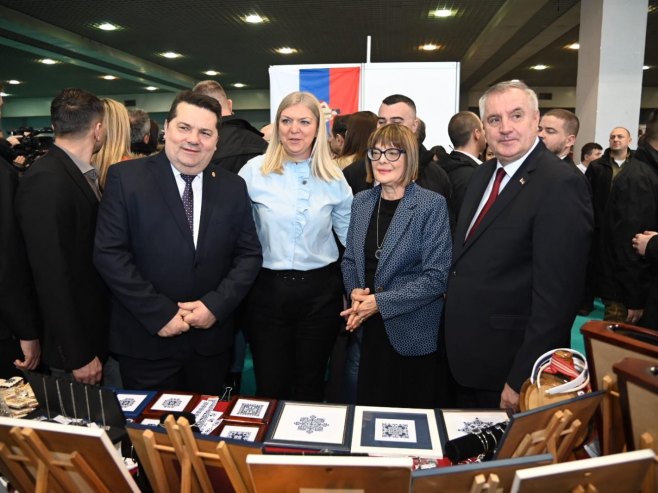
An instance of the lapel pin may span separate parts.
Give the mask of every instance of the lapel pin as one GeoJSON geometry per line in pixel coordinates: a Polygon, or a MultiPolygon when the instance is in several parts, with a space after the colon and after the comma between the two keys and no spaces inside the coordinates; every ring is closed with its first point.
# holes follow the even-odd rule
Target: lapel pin
{"type": "Polygon", "coordinates": [[[215,171],[212,171],[211,174],[212,177],[214,178],[216,175],[215,171]]]}
{"type": "Polygon", "coordinates": [[[521,177],[519,180],[519,182],[522,186],[523,185],[526,183],[525,178],[521,177]]]}

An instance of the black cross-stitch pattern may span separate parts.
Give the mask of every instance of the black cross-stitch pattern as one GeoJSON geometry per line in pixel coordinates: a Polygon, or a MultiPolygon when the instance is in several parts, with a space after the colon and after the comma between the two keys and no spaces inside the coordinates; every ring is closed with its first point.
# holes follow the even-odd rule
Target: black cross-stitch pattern
{"type": "Polygon", "coordinates": [[[238,440],[247,441],[250,439],[251,433],[250,433],[246,431],[238,431],[232,430],[234,431],[229,431],[226,436],[228,438],[238,440]]]}
{"type": "Polygon", "coordinates": [[[409,425],[402,423],[383,423],[382,426],[382,435],[384,438],[401,439],[410,439],[409,429],[409,425]]]}
{"type": "Polygon", "coordinates": [[[264,406],[263,404],[245,403],[241,403],[239,410],[235,414],[240,416],[259,417],[264,406]]]}
{"type": "Polygon", "coordinates": [[[123,409],[130,408],[134,405],[136,401],[133,397],[129,397],[122,399],[120,402],[120,407],[123,409]]]}
{"type": "Polygon", "coordinates": [[[484,421],[477,417],[472,421],[465,421],[458,430],[459,431],[465,433],[476,433],[482,431],[483,429],[493,425],[494,423],[491,421],[484,421]]]}
{"type": "Polygon", "coordinates": [[[316,432],[321,432],[330,425],[324,421],[326,419],[317,417],[314,414],[309,417],[303,417],[298,421],[294,423],[300,431],[304,431],[309,434],[316,432]]]}
{"type": "Polygon", "coordinates": [[[180,407],[183,401],[179,398],[171,397],[173,398],[168,398],[164,400],[161,404],[163,408],[170,409],[180,407]]]}

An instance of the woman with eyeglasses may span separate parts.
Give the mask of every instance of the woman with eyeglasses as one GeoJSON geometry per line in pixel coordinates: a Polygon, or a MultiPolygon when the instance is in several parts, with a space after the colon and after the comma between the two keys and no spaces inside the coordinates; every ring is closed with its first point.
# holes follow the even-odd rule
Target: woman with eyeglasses
{"type": "Polygon", "coordinates": [[[436,387],[438,380],[438,337],[451,254],[451,238],[447,206],[444,196],[415,185],[419,167],[418,144],[412,131],[402,125],[390,124],[378,128],[369,139],[366,166],[378,185],[355,196],[342,266],[345,289],[351,300],[351,306],[342,312],[348,331],[362,331],[361,355],[357,389],[357,403],[363,405],[434,408],[436,387]]]}

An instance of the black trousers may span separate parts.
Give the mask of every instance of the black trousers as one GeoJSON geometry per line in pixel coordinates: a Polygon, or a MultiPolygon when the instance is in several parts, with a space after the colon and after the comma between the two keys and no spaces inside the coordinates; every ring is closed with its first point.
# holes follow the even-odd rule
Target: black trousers
{"type": "Polygon", "coordinates": [[[247,299],[247,335],[253,358],[257,389],[257,395],[272,398],[319,402],[324,400],[325,376],[328,360],[341,324],[340,312],[342,308],[342,284],[337,263],[323,268],[309,271],[276,271],[262,269],[247,299]]]}
{"type": "Polygon", "coordinates": [[[4,339],[0,339],[0,378],[4,378],[7,379],[13,376],[23,376],[23,372],[14,366],[14,361],[17,359],[23,360],[23,355],[21,350],[19,340],[9,337],[4,339]]]}
{"type": "Polygon", "coordinates": [[[182,347],[180,352],[170,358],[155,360],[150,360],[118,355],[119,366],[124,388],[131,390],[158,390],[181,391],[220,396],[223,392],[223,385],[231,362],[232,350],[209,356],[199,354],[189,347],[182,347]]]}

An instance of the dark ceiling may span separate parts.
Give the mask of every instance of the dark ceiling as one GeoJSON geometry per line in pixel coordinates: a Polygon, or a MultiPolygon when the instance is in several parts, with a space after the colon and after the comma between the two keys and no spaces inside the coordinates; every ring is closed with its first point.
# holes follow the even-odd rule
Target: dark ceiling
{"type": "MultiPolygon", "coordinates": [[[[149,85],[168,91],[177,91],[209,77],[202,72],[211,68],[222,73],[214,78],[229,87],[236,82],[246,83],[246,89],[269,89],[268,66],[284,64],[345,63],[366,62],[366,35],[372,35],[371,62],[461,61],[462,92],[480,89],[500,79],[519,78],[534,86],[576,86],[578,52],[564,47],[578,40],[579,0],[447,0],[437,5],[437,0],[329,0],[315,1],[293,0],[198,0],[187,2],[163,0],[0,0],[0,47],[2,51],[0,81],[5,81],[5,92],[17,98],[53,96],[60,88],[71,86],[82,87],[101,95],[144,93],[149,85]],[[457,15],[449,18],[431,18],[428,13],[438,7],[453,9],[457,15]],[[253,12],[269,19],[261,25],[243,23],[242,17],[253,12]],[[104,32],[92,26],[105,20],[123,27],[120,31],[104,32]],[[285,45],[299,49],[298,53],[285,56],[273,51],[285,45]],[[184,56],[170,61],[157,53],[174,50],[184,56]],[[439,49],[428,53],[417,48],[424,43],[439,44],[439,49]],[[46,67],[35,60],[47,57],[63,62],[46,67]],[[540,63],[551,66],[545,71],[530,70],[530,66],[540,63]],[[99,77],[108,73],[120,77],[109,82],[99,77]],[[24,82],[19,85],[6,85],[11,78],[24,82]]],[[[658,0],[650,0],[645,52],[644,87],[658,87],[658,0]]]]}

